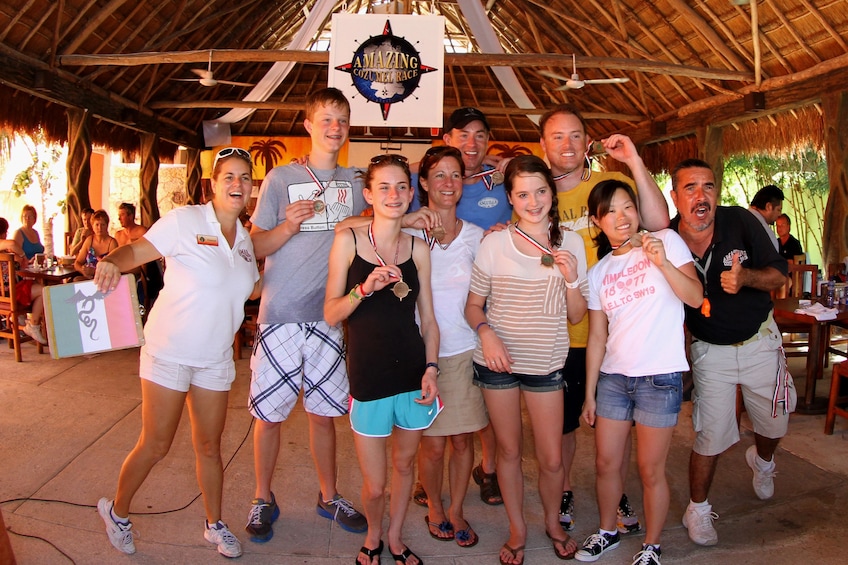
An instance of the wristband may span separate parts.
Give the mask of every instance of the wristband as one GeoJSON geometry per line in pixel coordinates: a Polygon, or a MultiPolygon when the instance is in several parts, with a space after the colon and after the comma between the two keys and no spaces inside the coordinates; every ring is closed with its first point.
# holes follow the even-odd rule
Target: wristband
{"type": "Polygon", "coordinates": [[[564,279],[565,281],[565,285],[567,289],[576,289],[580,287],[581,282],[579,278],[580,277],[573,282],[568,282],[568,281],[564,279]]]}
{"type": "Polygon", "coordinates": [[[475,329],[475,333],[479,333],[480,328],[485,325],[490,327],[488,323],[489,322],[483,321],[478,324],[475,329]]]}
{"type": "Polygon", "coordinates": [[[363,283],[358,284],[359,294],[364,298],[369,297],[373,295],[374,291],[370,293],[365,293],[363,285],[363,283]]]}
{"type": "Polygon", "coordinates": [[[432,367],[436,369],[437,373],[437,377],[440,376],[440,370],[438,364],[434,362],[427,362],[425,366],[425,370],[428,368],[432,367]]]}
{"type": "Polygon", "coordinates": [[[358,292],[357,291],[357,287],[353,287],[350,291],[348,296],[349,298],[350,303],[353,304],[354,299],[358,300],[360,302],[364,300],[364,297],[358,292]]]}

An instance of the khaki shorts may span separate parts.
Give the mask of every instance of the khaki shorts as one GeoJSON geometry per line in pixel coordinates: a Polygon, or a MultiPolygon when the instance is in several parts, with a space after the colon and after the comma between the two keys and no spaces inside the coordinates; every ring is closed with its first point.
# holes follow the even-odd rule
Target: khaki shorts
{"type": "Polygon", "coordinates": [[[473,349],[453,356],[439,358],[440,375],[438,379],[439,396],[444,404],[444,410],[429,428],[424,431],[424,436],[449,436],[478,431],[488,425],[488,417],[481,390],[473,384],[473,369],[472,365],[473,349]]]}
{"type": "Polygon", "coordinates": [[[725,451],[740,439],[736,416],[736,403],[737,385],[740,385],[744,402],[756,434],[773,439],[782,438],[787,432],[789,415],[795,408],[797,396],[791,377],[787,375],[789,400],[784,410],[783,402],[778,406],[777,415],[773,417],[773,399],[780,369],[785,369],[785,358],[782,349],[782,338],[775,322],[769,318],[756,339],[740,345],[717,345],[697,340],[693,341],[690,349],[694,384],[693,401],[693,425],[697,434],[693,449],[699,455],[714,456],[725,451]]]}

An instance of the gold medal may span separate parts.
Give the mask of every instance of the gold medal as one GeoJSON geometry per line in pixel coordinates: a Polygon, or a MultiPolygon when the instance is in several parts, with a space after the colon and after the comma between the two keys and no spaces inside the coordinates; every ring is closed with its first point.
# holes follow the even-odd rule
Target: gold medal
{"type": "Polygon", "coordinates": [[[505,181],[503,173],[497,170],[495,170],[491,175],[491,179],[493,184],[501,184],[505,181]]]}
{"type": "Polygon", "coordinates": [[[314,212],[317,214],[321,214],[325,209],[325,205],[323,201],[319,200],[314,200],[313,203],[314,212]]]}
{"type": "Polygon", "coordinates": [[[435,226],[430,230],[430,234],[433,239],[440,240],[444,238],[446,234],[444,227],[440,226],[435,226]]]}
{"type": "Polygon", "coordinates": [[[396,297],[398,297],[401,302],[410,292],[410,286],[401,279],[392,287],[392,291],[396,297]]]}
{"type": "Polygon", "coordinates": [[[550,254],[546,253],[542,255],[541,260],[541,264],[544,266],[548,267],[552,267],[554,264],[554,258],[552,254],[550,254]]]}

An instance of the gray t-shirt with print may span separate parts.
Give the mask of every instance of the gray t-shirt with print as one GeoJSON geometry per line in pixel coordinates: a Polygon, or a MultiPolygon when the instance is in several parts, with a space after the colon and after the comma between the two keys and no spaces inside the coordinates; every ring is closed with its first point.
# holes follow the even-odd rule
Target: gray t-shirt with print
{"type": "Polygon", "coordinates": [[[335,224],[351,216],[360,214],[365,207],[361,181],[358,177],[358,169],[338,167],[333,170],[311,170],[322,184],[320,188],[306,168],[296,163],[272,169],[262,182],[257,206],[250,221],[260,229],[269,230],[284,222],[286,208],[290,202],[306,199],[323,201],[325,209],[301,225],[300,231],[266,259],[258,323],[263,324],[302,323],[323,321],[323,307],[328,269],[329,252],[333,241],[335,224]]]}

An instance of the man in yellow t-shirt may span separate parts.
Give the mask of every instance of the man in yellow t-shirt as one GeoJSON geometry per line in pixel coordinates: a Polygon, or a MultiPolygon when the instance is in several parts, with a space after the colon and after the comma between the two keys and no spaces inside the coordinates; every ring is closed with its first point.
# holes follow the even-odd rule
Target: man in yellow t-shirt
{"type": "MultiPolygon", "coordinates": [[[[611,179],[622,180],[636,189],[643,228],[653,231],[669,227],[668,206],[658,186],[646,168],[633,143],[626,135],[614,134],[601,141],[608,156],[629,166],[633,179],[617,172],[599,172],[591,170],[587,155],[589,146],[585,122],[578,110],[570,105],[561,105],[547,112],[540,120],[540,143],[550,165],[556,184],[560,222],[562,228],[578,232],[584,241],[588,266],[592,267],[598,261],[596,247],[592,238],[596,232],[589,219],[587,204],[589,193],[599,181],[611,179]]],[[[578,324],[569,326],[570,347],[563,373],[565,384],[565,413],[562,446],[562,456],[565,475],[559,520],[565,530],[573,530],[573,494],[570,478],[570,472],[576,449],[576,435],[585,393],[586,351],[588,336],[588,315],[578,324]]],[[[618,529],[623,533],[639,531],[641,527],[624,494],[619,504],[618,529]]],[[[622,468],[622,482],[626,474],[629,459],[628,455],[622,468]]],[[[629,455],[630,444],[628,440],[627,451],[629,455]]]]}

